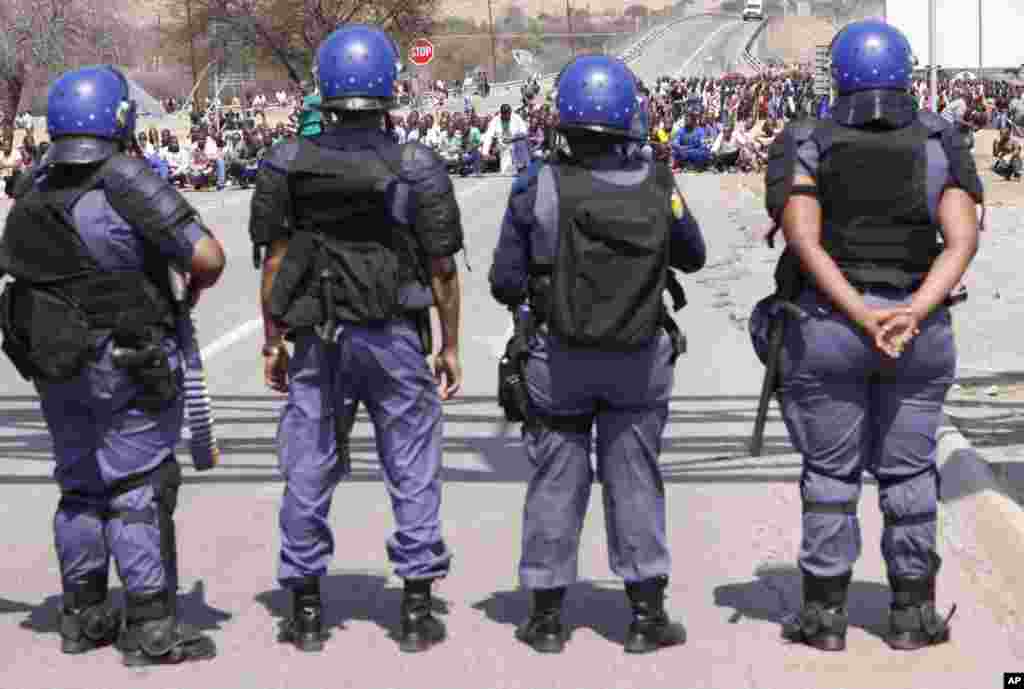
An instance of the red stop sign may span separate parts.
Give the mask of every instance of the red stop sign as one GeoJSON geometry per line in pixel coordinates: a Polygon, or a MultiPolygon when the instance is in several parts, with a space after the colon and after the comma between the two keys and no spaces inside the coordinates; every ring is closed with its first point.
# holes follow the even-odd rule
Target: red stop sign
{"type": "Polygon", "coordinates": [[[410,49],[410,61],[414,64],[420,66],[425,66],[434,58],[434,47],[431,41],[425,38],[419,38],[414,41],[410,49]]]}

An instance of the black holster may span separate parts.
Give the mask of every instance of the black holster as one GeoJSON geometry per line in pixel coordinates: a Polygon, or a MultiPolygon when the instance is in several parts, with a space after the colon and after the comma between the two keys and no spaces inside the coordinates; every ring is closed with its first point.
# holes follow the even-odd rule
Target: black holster
{"type": "Polygon", "coordinates": [[[531,422],[531,413],[525,374],[525,363],[528,356],[528,346],[532,330],[530,326],[517,318],[512,338],[506,344],[505,353],[499,361],[498,370],[498,401],[504,412],[506,420],[510,422],[531,422]]]}
{"type": "Polygon", "coordinates": [[[113,334],[114,346],[112,357],[115,366],[126,371],[140,389],[134,401],[135,407],[147,413],[156,414],[162,411],[180,395],[182,387],[181,372],[172,370],[168,356],[160,344],[158,338],[149,333],[118,331],[113,334]]]}

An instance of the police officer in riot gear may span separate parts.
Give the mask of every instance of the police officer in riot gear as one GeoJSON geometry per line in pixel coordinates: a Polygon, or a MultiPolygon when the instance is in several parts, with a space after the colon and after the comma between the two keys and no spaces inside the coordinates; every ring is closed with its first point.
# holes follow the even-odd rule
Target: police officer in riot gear
{"type": "MultiPolygon", "coordinates": [[[[772,147],[766,178],[768,211],[785,234],[786,248],[776,273],[778,295],[797,306],[800,316],[787,316],[779,361],[781,411],[794,445],[804,457],[801,482],[803,536],[799,556],[805,602],[800,613],[784,625],[786,636],[824,651],[844,650],[847,622],[847,591],[861,545],[857,508],[865,469],[877,477],[883,518],[882,549],[893,594],[886,642],[894,649],[912,650],[949,640],[949,624],[936,611],[936,577],[941,561],[936,552],[936,513],[940,482],[934,458],[944,399],[955,377],[956,357],[949,310],[950,296],[978,248],[976,205],[983,201],[983,190],[965,140],[950,124],[931,112],[918,112],[911,94],[912,54],[907,38],[890,25],[874,20],[848,24],[836,37],[831,48],[832,74],[838,95],[828,120],[791,122],[772,147]]],[[[760,303],[751,320],[755,326],[775,312],[770,299],[760,303]]]]}
{"type": "Polygon", "coordinates": [[[173,516],[182,475],[174,453],[183,422],[181,344],[175,340],[175,323],[180,314],[169,283],[169,268],[189,274],[193,299],[217,280],[225,263],[222,249],[181,195],[153,173],[144,159],[124,155],[134,138],[135,109],[125,77],[111,66],[81,68],[62,75],[49,90],[47,120],[53,146],[7,218],[0,250],[0,269],[15,280],[5,289],[0,306],[5,351],[23,376],[34,381],[56,452],[55,477],[62,491],[53,525],[64,593],[60,631],[64,653],[81,653],[116,640],[128,666],[172,663],[213,656],[213,642],[176,618],[177,563],[173,516]],[[127,595],[123,618],[108,601],[109,558],[113,555],[127,595]]]}
{"type": "Polygon", "coordinates": [[[326,131],[315,139],[301,138],[276,146],[264,159],[253,196],[250,233],[264,270],[261,292],[265,326],[264,362],[267,385],[289,395],[279,427],[280,467],[287,481],[280,512],[281,546],[278,579],[294,595],[294,614],[283,626],[281,639],[309,652],[323,647],[319,577],[325,575],[335,544],[326,518],[336,484],[349,473],[348,438],[359,401],[364,404],[371,418],[398,529],[386,545],[397,574],[405,580],[399,647],[406,652],[422,651],[445,637],[445,628],[431,612],[431,582],[447,575],[451,556],[440,529],[442,423],[441,400],[454,396],[461,384],[458,342],[460,287],[454,257],[464,243],[460,214],[444,161],[420,143],[397,144],[384,129],[384,114],[393,106],[399,56],[390,37],[374,27],[348,24],[331,34],[318,49],[318,74],[326,131]],[[435,360],[435,381],[425,359],[431,352],[429,306],[437,306],[444,343],[435,360]],[[290,358],[284,340],[295,344],[290,358]]]}
{"type": "Polygon", "coordinates": [[[685,205],[668,167],[633,156],[629,145],[642,135],[634,74],[620,61],[600,55],[576,58],[565,67],[557,83],[560,126],[572,154],[548,164],[535,163],[514,185],[489,276],[493,297],[522,314],[526,305],[535,326],[524,357],[525,405],[524,445],[534,469],[525,504],[520,582],[533,593],[533,612],[516,631],[517,638],[539,652],[561,652],[567,639],[560,612],[567,586],[576,581],[579,538],[594,476],[590,465],[591,431],[596,425],[598,474],[602,481],[611,569],[624,579],[633,615],[624,649],[637,654],[684,642],[685,629],[669,619],[663,604],[671,566],[665,530],[665,497],[658,456],[673,384],[673,366],[685,343],[662,299],[668,288],[678,310],[684,297],[672,269],[694,272],[703,267],[706,252],[699,226],[685,205]]]}

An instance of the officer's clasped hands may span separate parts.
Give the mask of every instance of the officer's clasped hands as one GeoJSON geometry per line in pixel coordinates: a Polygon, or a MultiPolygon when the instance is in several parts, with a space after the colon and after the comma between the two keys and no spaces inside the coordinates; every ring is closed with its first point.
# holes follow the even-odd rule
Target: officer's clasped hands
{"type": "Polygon", "coordinates": [[[898,358],[906,346],[920,331],[918,318],[910,308],[905,307],[886,309],[870,309],[860,320],[859,324],[873,341],[878,349],[891,358],[898,358]]]}

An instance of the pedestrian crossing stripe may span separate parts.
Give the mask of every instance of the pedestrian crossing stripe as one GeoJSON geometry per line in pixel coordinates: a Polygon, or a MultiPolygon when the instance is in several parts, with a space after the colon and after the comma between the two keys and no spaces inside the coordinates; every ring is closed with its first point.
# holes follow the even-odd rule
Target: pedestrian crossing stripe
{"type": "Polygon", "coordinates": [[[673,214],[676,219],[682,219],[686,209],[685,203],[681,195],[678,191],[672,193],[671,204],[673,214]]]}

